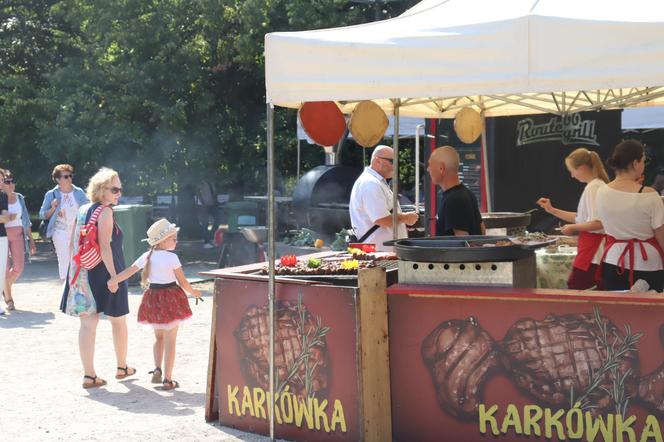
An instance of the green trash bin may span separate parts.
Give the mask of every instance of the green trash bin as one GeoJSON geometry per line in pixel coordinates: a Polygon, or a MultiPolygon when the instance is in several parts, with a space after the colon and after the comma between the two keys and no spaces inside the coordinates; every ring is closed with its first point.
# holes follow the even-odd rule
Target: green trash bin
{"type": "Polygon", "coordinates": [[[248,201],[237,201],[233,202],[229,202],[225,204],[224,209],[226,213],[228,226],[228,231],[238,231],[238,227],[249,226],[253,226],[257,225],[257,212],[258,206],[256,202],[248,201]]]}
{"type": "Polygon", "coordinates": [[[118,205],[113,208],[115,220],[123,233],[123,247],[125,262],[128,267],[143,253],[147,250],[147,243],[141,241],[146,235],[148,224],[148,220],[151,210],[151,205],[118,205]]]}

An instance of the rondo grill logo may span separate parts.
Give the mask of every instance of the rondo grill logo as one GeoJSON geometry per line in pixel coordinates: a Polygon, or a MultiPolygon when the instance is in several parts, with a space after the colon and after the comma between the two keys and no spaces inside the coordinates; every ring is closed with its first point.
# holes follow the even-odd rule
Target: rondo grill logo
{"type": "Polygon", "coordinates": [[[596,126],[596,121],[592,120],[583,120],[580,114],[576,113],[574,114],[551,118],[548,122],[540,124],[535,124],[531,118],[526,118],[519,121],[517,125],[517,146],[522,146],[544,142],[555,141],[559,141],[565,145],[582,143],[586,145],[599,146],[597,139],[596,126]]]}

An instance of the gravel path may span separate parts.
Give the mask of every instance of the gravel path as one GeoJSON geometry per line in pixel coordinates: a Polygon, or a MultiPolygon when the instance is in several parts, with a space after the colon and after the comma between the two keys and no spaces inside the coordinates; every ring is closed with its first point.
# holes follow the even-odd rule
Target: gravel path
{"type": "MultiPolygon", "coordinates": [[[[61,288],[57,279],[57,263],[47,244],[40,244],[40,251],[13,289],[17,310],[0,317],[0,394],[3,404],[0,414],[0,441],[35,441],[40,440],[81,441],[135,440],[148,441],[179,440],[263,441],[269,439],[204,422],[204,408],[212,302],[212,282],[204,282],[196,285],[205,292],[206,301],[195,306],[192,299],[193,321],[179,332],[176,362],[173,377],[180,382],[182,388],[169,392],[156,391],[147,372],[152,369],[152,331],[138,325],[135,317],[141,298],[140,287],[130,286],[129,343],[129,365],[138,368],[138,375],[122,381],[115,381],[115,364],[110,325],[106,320],[99,321],[95,361],[98,375],[107,380],[109,385],[97,389],[85,390],[81,388],[82,374],[77,344],[79,320],[65,315],[58,310],[61,288]]],[[[195,277],[197,271],[215,267],[212,263],[199,261],[184,266],[188,277],[195,277]]]]}

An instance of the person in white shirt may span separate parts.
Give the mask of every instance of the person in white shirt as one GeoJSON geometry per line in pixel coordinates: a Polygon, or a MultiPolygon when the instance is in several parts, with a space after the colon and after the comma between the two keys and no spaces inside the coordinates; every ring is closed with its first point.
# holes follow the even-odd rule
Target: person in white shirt
{"type": "Polygon", "coordinates": [[[552,206],[550,199],[541,197],[536,203],[547,212],[568,223],[560,229],[565,236],[579,232],[577,254],[567,281],[568,289],[585,290],[596,286],[601,288],[601,282],[597,277],[597,271],[603,250],[604,232],[600,229],[595,230],[593,221],[597,219],[595,200],[598,190],[610,180],[598,154],[585,148],[577,148],[565,158],[565,164],[572,178],[587,184],[582,194],[578,204],[577,212],[566,211],[552,206]]]}
{"type": "Polygon", "coordinates": [[[175,359],[176,339],[179,326],[190,319],[192,314],[184,289],[197,298],[201,298],[201,292],[191,287],[184,274],[179,258],[173,251],[176,247],[178,227],[162,218],[151,225],[147,232],[148,237],[144,241],[148,242],[150,249],[142,255],[130,267],[108,280],[108,287],[113,293],[117,290],[118,284],[142,269],[142,285],[147,286],[138,313],[138,323],[150,326],[154,329],[155,337],[153,352],[155,367],[152,379],[152,383],[162,383],[162,389],[169,390],[179,387],[179,383],[173,379],[172,374],[175,359]]]}
{"type": "MultiPolygon", "coordinates": [[[[352,188],[349,207],[352,227],[358,239],[362,238],[374,225],[379,227],[361,242],[376,244],[376,250],[383,251],[391,251],[392,247],[384,246],[382,242],[394,239],[392,225],[393,192],[385,179],[392,177],[393,171],[394,152],[390,146],[380,145],[373,150],[370,164],[357,179],[352,188]]],[[[418,216],[417,212],[401,213],[400,205],[396,206],[398,223],[397,238],[407,238],[406,225],[412,225],[417,222],[418,216]]]]}
{"type": "Polygon", "coordinates": [[[597,216],[606,234],[606,243],[602,258],[601,275],[605,290],[628,290],[639,279],[645,280],[651,289],[661,291],[664,287],[664,205],[660,196],[653,188],[644,186],[636,182],[643,173],[645,166],[645,156],[642,144],[633,140],[626,140],[617,145],[608,161],[609,165],[615,170],[616,175],[615,179],[597,191],[596,202],[597,216]]]}

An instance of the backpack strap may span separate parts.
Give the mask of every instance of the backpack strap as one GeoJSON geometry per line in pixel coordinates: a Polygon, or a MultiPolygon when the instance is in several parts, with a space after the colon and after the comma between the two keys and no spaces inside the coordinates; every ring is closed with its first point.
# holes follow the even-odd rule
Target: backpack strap
{"type": "MultiPolygon", "coordinates": [[[[108,206],[100,204],[93,212],[91,216],[86,225],[91,224],[97,224],[98,218],[100,214],[104,208],[108,207],[108,206]]],[[[74,276],[71,280],[72,284],[76,281],[79,275],[82,266],[80,260],[80,250],[73,258],[77,266],[74,276]]],[[[82,238],[79,234],[79,246],[82,242],[82,238]]]]}
{"type": "Polygon", "coordinates": [[[108,207],[108,206],[100,204],[94,211],[91,216],[88,222],[88,224],[97,224],[97,220],[100,214],[104,208],[108,207]]]}

